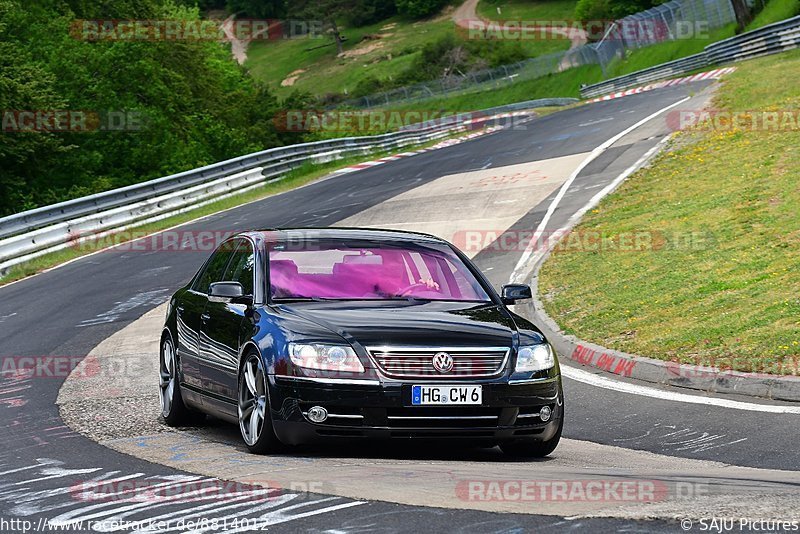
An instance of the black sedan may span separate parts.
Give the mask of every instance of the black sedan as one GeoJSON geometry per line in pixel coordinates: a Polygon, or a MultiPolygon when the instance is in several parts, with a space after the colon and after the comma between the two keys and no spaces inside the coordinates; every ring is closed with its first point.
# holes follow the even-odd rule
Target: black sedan
{"type": "Polygon", "coordinates": [[[527,285],[506,285],[499,296],[478,269],[456,248],[435,236],[397,231],[358,229],[290,229],[242,233],[222,243],[188,284],[172,296],[160,346],[160,394],[162,414],[168,425],[182,425],[199,412],[238,423],[246,446],[256,454],[277,450],[280,446],[322,439],[389,438],[461,439],[499,446],[508,454],[536,457],[550,454],[559,442],[563,424],[563,397],[558,360],[552,346],[532,323],[510,311],[506,306],[531,296],[527,285]]]}

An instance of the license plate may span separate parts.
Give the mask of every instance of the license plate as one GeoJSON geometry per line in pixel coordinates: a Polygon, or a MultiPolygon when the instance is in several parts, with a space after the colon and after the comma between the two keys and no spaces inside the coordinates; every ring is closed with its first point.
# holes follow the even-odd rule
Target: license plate
{"type": "Polygon", "coordinates": [[[412,405],[480,405],[482,402],[482,386],[478,385],[452,386],[414,385],[412,388],[412,405]]]}

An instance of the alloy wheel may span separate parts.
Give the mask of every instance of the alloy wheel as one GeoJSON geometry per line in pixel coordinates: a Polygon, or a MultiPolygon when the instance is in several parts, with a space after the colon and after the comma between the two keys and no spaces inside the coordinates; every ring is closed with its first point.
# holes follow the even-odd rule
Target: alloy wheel
{"type": "Polygon", "coordinates": [[[160,396],[159,396],[162,414],[164,417],[168,417],[172,410],[173,401],[176,384],[176,376],[175,353],[171,340],[167,336],[162,343],[162,355],[160,363],[160,396]]]}
{"type": "Polygon", "coordinates": [[[264,423],[267,416],[267,403],[265,375],[262,362],[258,356],[253,354],[248,357],[242,369],[242,380],[240,380],[238,409],[240,429],[244,440],[248,446],[253,446],[258,442],[264,427],[264,423]]]}

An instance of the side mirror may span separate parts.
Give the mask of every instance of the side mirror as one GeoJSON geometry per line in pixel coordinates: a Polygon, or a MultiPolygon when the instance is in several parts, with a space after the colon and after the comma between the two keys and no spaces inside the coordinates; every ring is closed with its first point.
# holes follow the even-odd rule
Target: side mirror
{"type": "Polygon", "coordinates": [[[214,302],[228,302],[248,305],[252,304],[252,297],[245,295],[244,290],[241,284],[237,282],[225,281],[210,284],[209,295],[210,300],[214,302]]]}
{"type": "Polygon", "coordinates": [[[504,304],[508,305],[515,304],[516,301],[520,300],[531,299],[532,295],[531,289],[528,285],[520,284],[510,284],[502,287],[501,297],[504,304]]]}

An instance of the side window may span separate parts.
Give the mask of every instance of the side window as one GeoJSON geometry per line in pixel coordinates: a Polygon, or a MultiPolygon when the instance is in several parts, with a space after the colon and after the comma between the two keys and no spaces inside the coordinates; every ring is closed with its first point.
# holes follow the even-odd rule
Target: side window
{"type": "Polygon", "coordinates": [[[223,278],[226,281],[234,281],[239,282],[242,286],[246,295],[252,295],[254,287],[254,269],[255,255],[251,243],[245,239],[241,239],[239,247],[236,250],[223,278]]]}
{"type": "Polygon", "coordinates": [[[203,272],[197,279],[192,289],[208,295],[210,283],[221,281],[225,270],[233,254],[235,241],[229,241],[224,243],[216,250],[211,258],[206,265],[203,272]]]}

